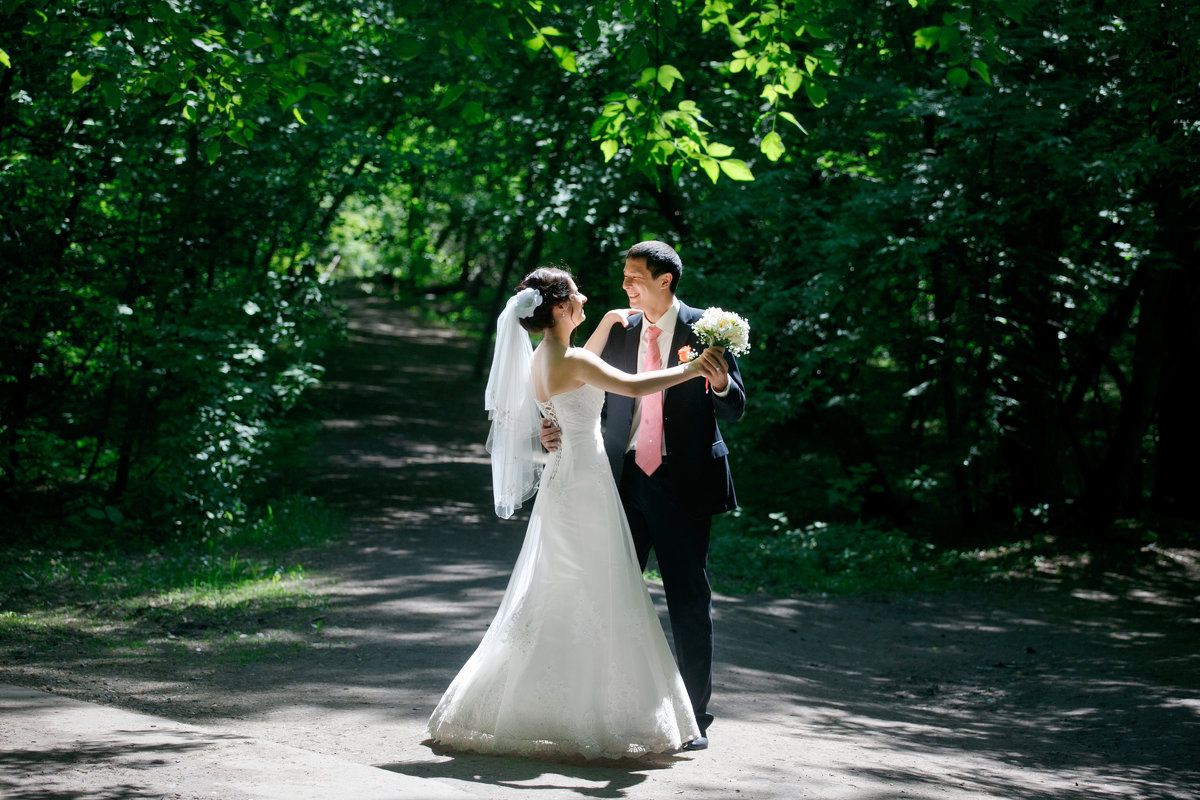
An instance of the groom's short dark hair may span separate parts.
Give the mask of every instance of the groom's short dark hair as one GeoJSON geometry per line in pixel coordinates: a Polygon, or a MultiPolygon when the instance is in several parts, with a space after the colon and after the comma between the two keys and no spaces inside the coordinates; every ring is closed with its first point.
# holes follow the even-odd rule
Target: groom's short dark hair
{"type": "Polygon", "coordinates": [[[670,274],[671,278],[670,291],[675,293],[682,271],[682,262],[676,251],[669,245],[664,242],[655,240],[648,240],[637,243],[627,251],[626,258],[643,258],[652,277],[657,278],[664,274],[670,274]]]}

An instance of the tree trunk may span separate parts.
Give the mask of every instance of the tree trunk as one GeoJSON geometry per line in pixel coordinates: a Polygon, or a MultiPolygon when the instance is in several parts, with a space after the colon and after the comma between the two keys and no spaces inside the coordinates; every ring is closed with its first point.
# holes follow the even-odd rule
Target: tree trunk
{"type": "Polygon", "coordinates": [[[1149,280],[1139,306],[1130,380],[1122,398],[1117,424],[1101,466],[1090,482],[1081,511],[1085,520],[1094,532],[1106,530],[1117,517],[1139,513],[1142,506],[1143,479],[1142,475],[1143,437],[1154,418],[1165,364],[1166,324],[1175,266],[1161,262],[1166,254],[1159,250],[1149,280]]]}

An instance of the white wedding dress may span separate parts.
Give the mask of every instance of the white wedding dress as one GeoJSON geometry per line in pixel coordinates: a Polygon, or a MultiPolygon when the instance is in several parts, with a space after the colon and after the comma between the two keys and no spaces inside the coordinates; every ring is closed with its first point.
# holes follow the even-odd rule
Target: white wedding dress
{"type": "Polygon", "coordinates": [[[603,446],[600,423],[604,392],[586,385],[539,404],[544,414],[562,428],[562,445],[545,466],[523,545],[499,608],[481,643],[443,695],[428,724],[431,739],[452,749],[533,756],[632,757],[675,750],[699,734],[688,697],[639,570],[628,527],[603,446]]]}

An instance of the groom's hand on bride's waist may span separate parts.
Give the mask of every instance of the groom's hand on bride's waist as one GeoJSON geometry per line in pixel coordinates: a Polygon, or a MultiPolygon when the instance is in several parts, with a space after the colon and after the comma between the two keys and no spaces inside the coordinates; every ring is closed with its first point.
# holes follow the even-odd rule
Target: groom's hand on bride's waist
{"type": "Polygon", "coordinates": [[[541,428],[539,433],[539,437],[542,445],[547,451],[554,452],[561,446],[561,429],[553,424],[550,420],[543,418],[541,422],[541,428]]]}

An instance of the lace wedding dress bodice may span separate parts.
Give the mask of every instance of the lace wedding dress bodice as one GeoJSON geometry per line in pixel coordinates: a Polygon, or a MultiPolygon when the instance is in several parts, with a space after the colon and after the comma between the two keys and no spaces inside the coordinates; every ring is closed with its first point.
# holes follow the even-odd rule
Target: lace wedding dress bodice
{"type": "Polygon", "coordinates": [[[562,428],[562,444],[544,469],[522,549],[497,613],[477,649],[444,694],[429,723],[430,736],[439,743],[467,750],[525,755],[573,755],[618,758],[672,750],[699,735],[687,695],[638,568],[628,526],[604,450],[599,419],[605,393],[588,385],[539,403],[543,414],[562,428]]]}
{"type": "MultiPolygon", "coordinates": [[[[560,468],[565,468],[569,475],[580,475],[593,471],[591,478],[600,482],[607,473],[611,482],[611,471],[605,454],[600,420],[604,399],[604,391],[585,385],[572,391],[557,395],[547,402],[537,404],[543,415],[562,429],[562,447],[551,456],[546,470],[553,479],[560,468]]],[[[546,488],[548,480],[544,478],[539,493],[546,488]]]]}

